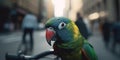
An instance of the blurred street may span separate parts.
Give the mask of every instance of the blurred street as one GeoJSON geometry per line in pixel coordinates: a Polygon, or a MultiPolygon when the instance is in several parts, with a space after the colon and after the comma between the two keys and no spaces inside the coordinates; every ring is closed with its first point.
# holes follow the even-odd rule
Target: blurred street
{"type": "MultiPolygon", "coordinates": [[[[93,46],[97,54],[98,58],[98,60],[119,60],[120,59],[120,55],[118,55],[114,53],[112,53],[111,49],[110,45],[111,46],[110,44],[109,48],[106,48],[104,42],[102,38],[102,36],[100,32],[97,31],[92,34],[94,35],[89,38],[89,41],[93,46]]],[[[116,47],[119,48],[119,47],[120,46],[116,47]]]]}
{"type": "MultiPolygon", "coordinates": [[[[32,52],[29,52],[29,55],[35,55],[43,52],[52,49],[52,46],[49,46],[47,42],[46,41],[45,34],[45,30],[44,30],[46,23],[50,18],[57,17],[64,17],[68,18],[76,24],[80,31],[82,36],[83,36],[87,39],[88,37],[88,40],[93,46],[95,50],[98,57],[98,60],[120,60],[120,17],[120,0],[0,0],[0,60],[5,60],[5,55],[6,53],[16,55],[20,46],[22,45],[21,42],[23,40],[25,40],[26,34],[29,34],[31,39],[27,35],[27,43],[30,40],[31,46],[29,47],[33,47],[32,43],[34,38],[34,47],[34,48],[32,52]],[[32,31],[37,30],[34,32],[32,31]],[[32,34],[33,32],[34,34],[34,35],[32,34]],[[24,30],[24,35],[23,33],[24,30]]],[[[52,59],[44,57],[46,58],[41,60],[51,60],[54,58],[52,57],[51,56],[52,59]]],[[[52,26],[53,25],[49,26],[52,27],[52,26]]],[[[23,41],[24,44],[25,41],[23,41]]],[[[25,48],[24,46],[23,49],[25,48]]]]}
{"type": "MultiPolygon", "coordinates": [[[[8,52],[10,54],[16,54],[17,53],[17,49],[19,45],[21,40],[22,32],[20,31],[16,32],[10,34],[8,34],[4,35],[6,34],[0,36],[0,42],[1,40],[0,45],[0,60],[5,60],[4,57],[6,52],[7,53],[8,52]]],[[[106,49],[102,40],[100,33],[96,31],[97,32],[92,33],[94,34],[89,38],[89,41],[93,46],[96,52],[99,59],[100,60],[119,60],[120,58],[120,57],[115,54],[114,54],[108,49],[106,49]]],[[[47,43],[45,39],[45,31],[43,30],[41,31],[36,31],[34,35],[34,42],[35,40],[34,44],[34,48],[32,56],[33,55],[34,55],[50,49],[51,48],[53,47],[50,47],[47,43]]],[[[42,59],[45,60],[47,59],[42,59]]],[[[47,60],[49,60],[48,58],[47,60]]]]}

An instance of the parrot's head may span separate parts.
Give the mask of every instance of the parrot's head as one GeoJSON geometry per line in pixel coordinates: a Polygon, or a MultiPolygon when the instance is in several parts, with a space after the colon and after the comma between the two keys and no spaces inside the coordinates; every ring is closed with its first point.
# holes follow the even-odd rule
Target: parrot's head
{"type": "Polygon", "coordinates": [[[56,17],[49,19],[46,23],[45,25],[46,29],[46,39],[49,45],[51,45],[51,41],[56,41],[63,42],[63,43],[78,39],[79,34],[80,35],[78,27],[76,26],[74,22],[67,18],[63,17],[56,17]]]}

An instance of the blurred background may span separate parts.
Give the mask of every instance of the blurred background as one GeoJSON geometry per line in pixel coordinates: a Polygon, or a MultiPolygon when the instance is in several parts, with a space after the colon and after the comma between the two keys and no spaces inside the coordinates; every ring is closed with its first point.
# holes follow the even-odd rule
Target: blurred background
{"type": "MultiPolygon", "coordinates": [[[[17,50],[22,40],[23,31],[22,30],[22,23],[25,16],[28,12],[32,13],[33,14],[37,17],[38,26],[34,33],[34,48],[31,55],[34,55],[50,49],[51,48],[53,48],[47,44],[45,37],[45,31],[44,26],[46,22],[49,18],[63,16],[69,18],[75,22],[76,22],[77,19],[76,14],[79,12],[86,26],[89,33],[88,41],[92,44],[95,50],[99,60],[120,60],[120,38],[118,38],[120,35],[120,22],[119,24],[120,18],[120,0],[0,0],[0,60],[5,60],[5,58],[4,57],[7,52],[12,54],[16,54],[17,52],[17,50]],[[116,41],[116,35],[118,39],[116,41]]],[[[28,36],[27,39],[29,38],[28,36]]]]}

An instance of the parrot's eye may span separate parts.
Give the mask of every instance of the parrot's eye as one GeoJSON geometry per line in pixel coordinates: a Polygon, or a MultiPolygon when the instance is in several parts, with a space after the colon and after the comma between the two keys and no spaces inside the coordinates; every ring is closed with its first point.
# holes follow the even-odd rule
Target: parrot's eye
{"type": "Polygon", "coordinates": [[[58,27],[60,29],[64,28],[66,25],[66,24],[67,23],[61,22],[58,27]]]}

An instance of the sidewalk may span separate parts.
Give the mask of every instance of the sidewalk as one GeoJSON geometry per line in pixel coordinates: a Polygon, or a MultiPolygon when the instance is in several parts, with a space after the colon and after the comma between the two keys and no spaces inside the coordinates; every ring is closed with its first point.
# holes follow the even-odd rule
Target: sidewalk
{"type": "MultiPolygon", "coordinates": [[[[99,31],[95,31],[91,37],[90,37],[88,41],[92,44],[98,57],[98,60],[120,60],[120,56],[117,55],[111,52],[110,49],[106,49],[104,45],[104,43],[102,39],[102,37],[99,31]]],[[[20,32],[14,32],[10,34],[6,35],[4,35],[0,36],[0,40],[1,42],[0,43],[1,43],[0,47],[3,49],[0,49],[1,50],[0,53],[1,54],[0,56],[5,57],[1,55],[5,55],[3,54],[7,52],[8,52],[12,54],[15,54],[19,44],[21,40],[22,32],[23,31],[18,31],[20,32]],[[5,39],[3,40],[1,40],[1,38],[5,39]]],[[[37,54],[50,49],[51,48],[53,47],[51,46],[49,46],[46,41],[45,36],[45,31],[36,31],[35,34],[34,39],[35,37],[35,41],[34,44],[35,42],[34,48],[33,55],[37,54]]],[[[2,60],[4,60],[3,58],[2,60]]],[[[119,49],[119,46],[118,47],[119,49]]]]}
{"type": "Polygon", "coordinates": [[[10,39],[8,40],[13,40],[10,38],[16,38],[22,36],[22,31],[18,30],[20,31],[7,32],[4,32],[0,34],[0,41],[6,39],[4,40],[10,39]]]}
{"type": "MultiPolygon", "coordinates": [[[[15,30],[17,31],[9,32],[0,32],[0,39],[3,38],[7,38],[5,37],[11,36],[18,35],[16,36],[20,35],[19,36],[23,34],[22,30],[15,30]]],[[[35,33],[37,31],[41,31],[45,29],[40,29],[42,30],[38,29],[40,30],[35,30],[35,33]]]]}
{"type": "Polygon", "coordinates": [[[89,41],[93,46],[95,50],[98,57],[98,60],[120,60],[120,56],[118,56],[110,51],[110,49],[105,47],[104,42],[103,42],[101,33],[98,31],[96,31],[92,34],[94,35],[90,37],[89,40],[89,41]]]}
{"type": "Polygon", "coordinates": [[[10,32],[8,31],[4,32],[0,32],[0,38],[2,36],[13,35],[15,33],[23,32],[20,30],[14,30],[16,31],[12,31],[10,32]]]}
{"type": "MultiPolygon", "coordinates": [[[[19,46],[22,39],[22,33],[23,35],[22,31],[16,31],[9,34],[6,34],[0,35],[0,60],[5,60],[5,54],[7,53],[15,55],[17,54],[17,50],[19,46]]],[[[37,54],[41,52],[49,49],[49,47],[46,47],[46,45],[49,46],[46,41],[45,38],[44,33],[45,35],[45,31],[42,31],[38,30],[40,31],[35,31],[34,35],[35,43],[34,47],[36,48],[34,50],[33,55],[34,53],[37,54]]]]}

